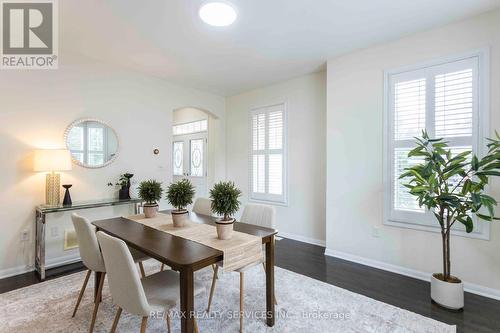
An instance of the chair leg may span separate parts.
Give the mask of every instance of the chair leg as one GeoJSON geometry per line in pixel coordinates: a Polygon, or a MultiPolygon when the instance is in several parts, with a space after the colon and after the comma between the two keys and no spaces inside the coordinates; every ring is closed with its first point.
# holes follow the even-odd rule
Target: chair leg
{"type": "Polygon", "coordinates": [[[94,306],[94,309],[90,326],[89,331],[89,333],[92,333],[94,328],[99,305],[101,299],[103,286],[105,278],[106,273],[102,271],[101,277],[98,288],[97,295],[94,306]]]}
{"type": "Polygon", "coordinates": [[[148,317],[143,317],[142,320],[141,324],[141,328],[140,333],[145,333],[146,331],[147,324],[148,320],[148,317]]]}
{"type": "Polygon", "coordinates": [[[214,270],[212,282],[208,303],[207,312],[211,311],[210,310],[211,304],[213,297],[214,292],[216,283],[216,279],[218,270],[218,266],[216,266],[214,270]]]}
{"type": "MultiPolygon", "coordinates": [[[[264,261],[262,264],[264,271],[265,273],[266,271],[266,266],[264,261]]],[[[276,295],[274,295],[274,301],[275,305],[278,305],[276,297],[276,295]]]]}
{"type": "Polygon", "coordinates": [[[139,266],[142,278],[145,278],[146,276],[143,264],[142,262],[137,263],[139,264],[139,266]]]}
{"type": "Polygon", "coordinates": [[[78,299],[73,312],[72,317],[75,317],[76,313],[82,298],[87,285],[89,279],[91,274],[91,270],[89,269],[87,272],[86,276],[79,295],[78,298],[78,299]]]}
{"type": "Polygon", "coordinates": [[[120,307],[118,307],[118,309],[112,326],[111,331],[110,333],[115,333],[122,311],[122,308],[120,307]]]}
{"type": "Polygon", "coordinates": [[[170,311],[167,311],[166,316],[167,325],[168,333],[171,333],[172,331],[172,327],[171,320],[170,311]]]}
{"type": "Polygon", "coordinates": [[[240,333],[244,332],[243,331],[243,325],[244,307],[244,273],[242,272],[240,272],[240,333]]]}

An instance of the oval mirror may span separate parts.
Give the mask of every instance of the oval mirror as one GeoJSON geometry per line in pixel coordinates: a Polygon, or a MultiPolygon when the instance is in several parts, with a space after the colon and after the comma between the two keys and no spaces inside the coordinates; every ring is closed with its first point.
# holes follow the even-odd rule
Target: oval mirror
{"type": "Polygon", "coordinates": [[[71,152],[73,162],[81,166],[88,168],[98,168],[106,166],[115,160],[118,154],[119,143],[117,134],[112,128],[102,121],[95,119],[82,119],[74,122],[68,127],[65,133],[65,142],[67,147],[71,152]]]}

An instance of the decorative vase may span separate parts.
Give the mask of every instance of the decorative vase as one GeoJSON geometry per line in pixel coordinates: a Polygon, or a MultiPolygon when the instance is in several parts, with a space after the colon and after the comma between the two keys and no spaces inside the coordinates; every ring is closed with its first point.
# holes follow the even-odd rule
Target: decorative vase
{"type": "Polygon", "coordinates": [[[216,227],[218,238],[218,239],[223,240],[227,240],[231,238],[232,236],[233,228],[235,219],[234,218],[228,221],[217,220],[215,223],[216,223],[216,227]]]}
{"type": "Polygon", "coordinates": [[[119,191],[119,200],[127,200],[131,199],[130,196],[130,187],[128,186],[122,186],[122,187],[119,191]]]}
{"type": "Polygon", "coordinates": [[[182,227],[186,225],[188,220],[188,211],[186,210],[182,210],[178,211],[174,210],[172,211],[171,211],[173,223],[174,227],[182,227]]]}
{"type": "Polygon", "coordinates": [[[72,201],[69,190],[72,186],[71,184],[66,184],[61,186],[64,188],[65,188],[65,193],[63,201],[63,205],[66,206],[70,206],[72,205],[72,201]]]}
{"type": "Polygon", "coordinates": [[[156,216],[157,214],[158,208],[158,204],[156,203],[147,203],[143,205],[143,209],[145,217],[148,218],[152,218],[156,216]]]}
{"type": "Polygon", "coordinates": [[[457,282],[447,282],[437,278],[438,273],[434,273],[431,278],[431,299],[435,302],[441,306],[449,309],[458,310],[464,308],[464,288],[463,283],[459,278],[455,278],[457,282]]]}

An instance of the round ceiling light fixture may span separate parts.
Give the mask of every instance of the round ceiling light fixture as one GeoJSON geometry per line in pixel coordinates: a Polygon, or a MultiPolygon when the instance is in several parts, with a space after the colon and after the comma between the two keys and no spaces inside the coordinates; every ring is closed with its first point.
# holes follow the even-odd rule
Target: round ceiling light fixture
{"type": "Polygon", "coordinates": [[[221,27],[231,25],[237,19],[237,14],[235,8],[229,4],[225,2],[219,1],[215,1],[211,2],[207,2],[200,7],[199,14],[200,18],[206,23],[213,26],[221,27]]]}

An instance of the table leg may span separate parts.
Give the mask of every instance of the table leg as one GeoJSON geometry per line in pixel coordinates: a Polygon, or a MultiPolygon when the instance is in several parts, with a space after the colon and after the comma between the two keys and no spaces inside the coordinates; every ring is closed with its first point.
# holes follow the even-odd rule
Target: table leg
{"type": "Polygon", "coordinates": [[[194,329],[193,317],[194,307],[194,273],[192,269],[188,268],[182,268],[180,271],[180,290],[181,330],[182,333],[192,333],[194,329]]]}
{"type": "Polygon", "coordinates": [[[40,277],[41,281],[45,280],[45,221],[45,217],[46,217],[45,213],[39,212],[37,209],[36,213],[35,230],[36,233],[35,238],[36,247],[35,256],[35,267],[40,277]]]}
{"type": "Polygon", "coordinates": [[[98,301],[101,302],[102,300],[102,295],[100,295],[99,300],[97,300],[98,292],[98,288],[102,274],[104,273],[100,272],[94,272],[95,277],[94,278],[94,302],[98,301]]]}
{"type": "Polygon", "coordinates": [[[274,291],[275,293],[274,282],[274,275],[275,253],[275,246],[274,235],[272,235],[270,241],[265,244],[266,252],[266,296],[267,326],[273,327],[275,323],[275,304],[274,300],[275,298],[274,291]]]}

